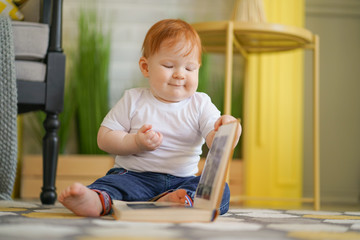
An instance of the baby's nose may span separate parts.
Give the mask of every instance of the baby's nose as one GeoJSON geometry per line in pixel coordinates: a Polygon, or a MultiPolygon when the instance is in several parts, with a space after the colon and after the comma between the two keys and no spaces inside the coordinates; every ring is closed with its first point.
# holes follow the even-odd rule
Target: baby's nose
{"type": "Polygon", "coordinates": [[[173,78],[176,79],[184,79],[184,74],[180,71],[175,71],[173,74],[173,78]]]}

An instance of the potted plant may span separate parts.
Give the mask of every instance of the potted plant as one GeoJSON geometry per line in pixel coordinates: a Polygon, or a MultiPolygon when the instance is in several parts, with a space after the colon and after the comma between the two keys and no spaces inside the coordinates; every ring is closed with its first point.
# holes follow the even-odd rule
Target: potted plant
{"type": "Polygon", "coordinates": [[[69,70],[69,81],[66,90],[64,112],[61,117],[62,122],[64,125],[63,130],[60,134],[61,142],[61,152],[65,151],[66,144],[71,130],[71,121],[75,119],[75,126],[77,139],[78,153],[83,154],[103,154],[97,146],[96,139],[98,129],[104,117],[107,113],[109,109],[108,98],[109,100],[109,75],[108,77],[110,59],[111,33],[109,30],[105,31],[96,9],[92,7],[88,9],[81,9],[78,20],[78,34],[77,43],[69,56],[71,60],[71,66],[69,70]]]}

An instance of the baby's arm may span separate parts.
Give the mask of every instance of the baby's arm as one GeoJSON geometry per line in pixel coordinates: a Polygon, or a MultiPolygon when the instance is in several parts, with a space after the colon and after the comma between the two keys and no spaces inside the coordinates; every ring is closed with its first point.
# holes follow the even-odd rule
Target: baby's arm
{"type": "Polygon", "coordinates": [[[127,155],[139,153],[145,151],[150,151],[154,150],[160,146],[162,142],[162,134],[151,130],[152,126],[148,124],[145,124],[139,129],[137,133],[133,133],[131,134],[124,131],[118,130],[112,130],[106,127],[101,126],[99,130],[97,140],[99,148],[111,154],[122,155],[127,155]]]}
{"type": "MultiPolygon", "coordinates": [[[[230,115],[223,115],[215,122],[214,126],[214,130],[213,130],[207,135],[206,139],[206,143],[209,149],[211,146],[216,132],[220,126],[231,122],[237,121],[237,119],[230,115]]],[[[241,128],[240,124],[239,124],[236,135],[237,137],[234,145],[233,148],[236,146],[240,137],[241,132],[241,128]]]]}

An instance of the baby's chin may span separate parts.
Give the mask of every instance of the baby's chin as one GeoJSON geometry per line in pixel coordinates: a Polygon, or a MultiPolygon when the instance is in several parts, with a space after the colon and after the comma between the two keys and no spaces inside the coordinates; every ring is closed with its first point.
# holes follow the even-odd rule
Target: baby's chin
{"type": "Polygon", "coordinates": [[[196,89],[187,89],[184,87],[182,88],[176,89],[172,88],[165,90],[161,91],[157,91],[153,89],[151,89],[151,91],[154,97],[158,100],[165,103],[176,103],[187,99],[194,95],[196,91],[196,89]]]}

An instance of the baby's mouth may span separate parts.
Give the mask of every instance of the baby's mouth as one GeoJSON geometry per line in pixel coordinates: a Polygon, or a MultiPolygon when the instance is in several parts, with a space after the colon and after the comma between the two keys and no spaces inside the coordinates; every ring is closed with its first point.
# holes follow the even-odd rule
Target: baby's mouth
{"type": "Polygon", "coordinates": [[[183,84],[179,84],[169,83],[168,85],[175,87],[180,87],[185,86],[183,84]]]}

